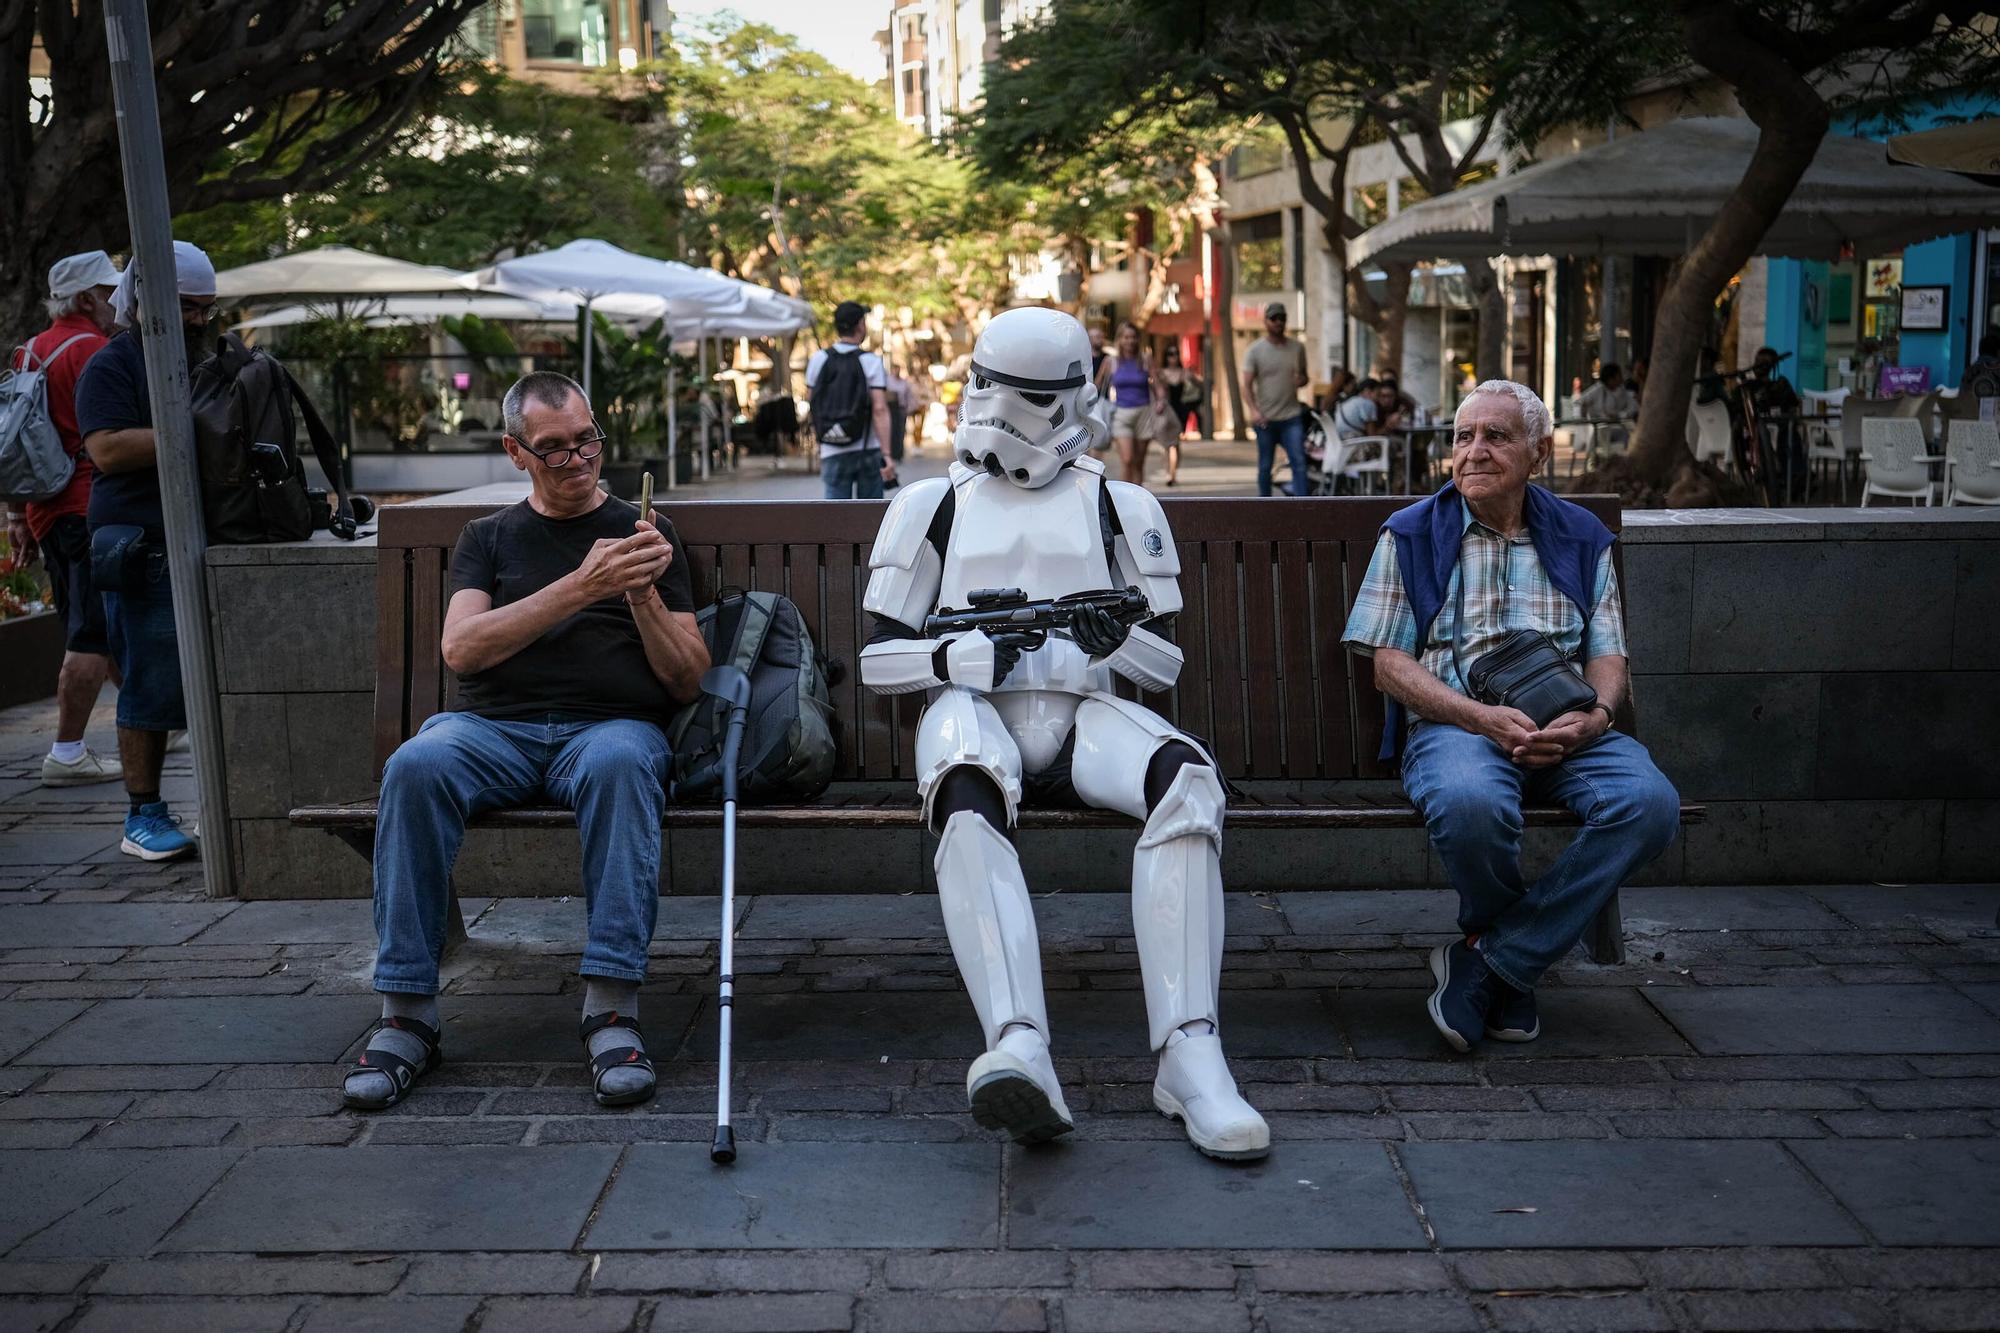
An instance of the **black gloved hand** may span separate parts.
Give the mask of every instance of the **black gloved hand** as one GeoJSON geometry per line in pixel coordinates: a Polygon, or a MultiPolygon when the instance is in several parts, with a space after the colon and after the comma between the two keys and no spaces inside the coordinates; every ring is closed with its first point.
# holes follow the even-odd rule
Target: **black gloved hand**
{"type": "Polygon", "coordinates": [[[994,645],[993,687],[997,689],[1018,662],[1027,642],[1020,636],[1002,633],[990,636],[994,645]]]}
{"type": "Polygon", "coordinates": [[[1091,657],[1102,658],[1111,655],[1124,643],[1129,634],[1129,628],[1105,610],[1095,607],[1083,607],[1074,612],[1070,626],[1070,635],[1073,641],[1091,657]]]}

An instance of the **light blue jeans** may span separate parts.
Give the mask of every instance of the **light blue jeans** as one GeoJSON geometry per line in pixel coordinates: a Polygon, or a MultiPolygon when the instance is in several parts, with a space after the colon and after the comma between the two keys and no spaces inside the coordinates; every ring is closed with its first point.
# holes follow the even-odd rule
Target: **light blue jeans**
{"type": "Polygon", "coordinates": [[[468,819],[480,813],[547,800],[576,812],[582,844],[587,938],[580,974],[643,982],[657,911],[661,832],[670,749],[659,726],[639,720],[510,722],[451,711],[432,716],[390,758],[382,782],[375,853],[374,920],[379,942],[374,988],[382,992],[436,994],[447,921],[449,882],[468,819]]]}
{"type": "Polygon", "coordinates": [[[1533,989],[1543,972],[1571,950],[1596,914],[1632,873],[1664,852],[1678,830],[1680,796],[1637,741],[1614,730],[1549,769],[1520,769],[1493,741],[1453,725],[1419,721],[1408,738],[1402,762],[1403,787],[1427,824],[1431,841],[1461,902],[1459,925],[1464,934],[1479,936],[1478,948],[1491,969],[1516,989],[1533,989]],[[1545,875],[1529,885],[1522,882],[1519,861],[1523,800],[1565,805],[1584,819],[1584,827],[1545,875]]]}

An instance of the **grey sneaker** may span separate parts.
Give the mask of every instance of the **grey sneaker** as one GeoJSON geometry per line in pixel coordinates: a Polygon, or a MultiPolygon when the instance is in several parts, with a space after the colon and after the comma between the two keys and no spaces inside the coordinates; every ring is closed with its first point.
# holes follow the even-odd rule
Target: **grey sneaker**
{"type": "Polygon", "coordinates": [[[74,761],[66,763],[58,760],[52,755],[44,755],[41,768],[41,784],[50,787],[80,786],[121,780],[123,776],[122,766],[118,761],[109,759],[86,747],[82,755],[74,761]]]}

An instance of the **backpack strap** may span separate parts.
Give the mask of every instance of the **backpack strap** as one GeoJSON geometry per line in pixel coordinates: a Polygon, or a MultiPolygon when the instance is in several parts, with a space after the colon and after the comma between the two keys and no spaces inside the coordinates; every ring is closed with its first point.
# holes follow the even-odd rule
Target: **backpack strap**
{"type": "Polygon", "coordinates": [[[331,487],[336,501],[329,527],[334,536],[344,540],[354,540],[359,533],[350,497],[342,485],[337,443],[316,407],[287,368],[273,359],[304,422],[316,458],[331,487]]]}
{"type": "Polygon", "coordinates": [[[94,335],[86,332],[75,334],[61,343],[46,356],[35,360],[32,340],[17,349],[18,369],[23,372],[45,372],[50,365],[72,346],[94,335]]]}

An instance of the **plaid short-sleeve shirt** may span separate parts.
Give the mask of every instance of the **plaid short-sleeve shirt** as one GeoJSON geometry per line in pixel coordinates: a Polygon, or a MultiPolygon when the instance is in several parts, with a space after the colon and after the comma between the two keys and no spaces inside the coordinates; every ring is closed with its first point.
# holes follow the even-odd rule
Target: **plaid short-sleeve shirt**
{"type": "MultiPolygon", "coordinates": [[[[1468,692],[1454,662],[1452,645],[1459,633],[1456,604],[1460,581],[1464,581],[1465,634],[1457,655],[1468,667],[1513,629],[1534,628],[1548,635],[1562,651],[1573,655],[1586,644],[1586,618],[1547,576],[1527,531],[1511,539],[1477,521],[1460,501],[1464,534],[1457,563],[1429,639],[1420,654],[1416,617],[1398,566],[1394,536],[1385,530],[1380,537],[1343,634],[1345,646],[1368,657],[1378,648],[1394,648],[1413,655],[1438,679],[1461,694],[1468,692]]],[[[1593,607],[1587,622],[1588,658],[1627,655],[1621,600],[1609,547],[1600,557],[1594,576],[1593,607]]]]}

